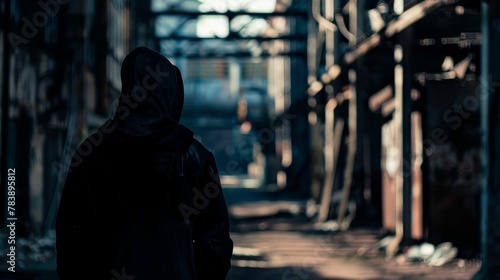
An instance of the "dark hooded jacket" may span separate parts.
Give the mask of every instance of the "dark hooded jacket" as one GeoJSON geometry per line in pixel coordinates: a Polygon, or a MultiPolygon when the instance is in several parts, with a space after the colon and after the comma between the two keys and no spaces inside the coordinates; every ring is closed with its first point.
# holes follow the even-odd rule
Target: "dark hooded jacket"
{"type": "Polygon", "coordinates": [[[179,123],[184,99],[182,78],[179,69],[160,54],[145,47],[139,47],[130,52],[123,61],[121,73],[122,91],[115,115],[78,146],[69,165],[56,220],[57,272],[61,280],[90,279],[124,279],[147,280],[176,279],[225,279],[229,269],[233,245],[229,235],[228,213],[213,154],[193,137],[193,132],[179,123]]]}

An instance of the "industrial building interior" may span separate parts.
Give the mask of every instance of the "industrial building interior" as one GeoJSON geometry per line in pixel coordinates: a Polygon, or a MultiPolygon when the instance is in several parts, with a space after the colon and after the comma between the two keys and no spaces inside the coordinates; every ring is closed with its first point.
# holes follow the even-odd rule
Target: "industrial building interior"
{"type": "Polygon", "coordinates": [[[8,227],[0,229],[0,279],[55,279],[54,222],[68,164],[78,144],[114,114],[121,88],[120,69],[124,56],[137,46],[146,46],[163,54],[181,70],[186,98],[181,121],[215,156],[230,213],[235,249],[229,279],[500,279],[500,224],[497,217],[500,212],[499,118],[500,54],[500,3],[492,0],[147,0],[48,0],[34,1],[0,0],[1,18],[0,34],[1,148],[2,219],[7,225],[7,169],[16,167],[18,273],[7,272],[8,227]],[[423,253],[425,247],[442,255],[423,253]]]}

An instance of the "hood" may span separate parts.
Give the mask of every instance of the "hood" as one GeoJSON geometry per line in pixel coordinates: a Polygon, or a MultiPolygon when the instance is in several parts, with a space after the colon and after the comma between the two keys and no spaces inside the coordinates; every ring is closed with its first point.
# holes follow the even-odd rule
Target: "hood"
{"type": "Polygon", "coordinates": [[[145,47],[137,47],[127,54],[122,63],[121,74],[122,90],[113,120],[115,131],[119,138],[129,140],[135,138],[150,138],[146,141],[153,140],[157,143],[168,145],[175,149],[179,149],[181,145],[190,144],[193,136],[193,132],[179,124],[184,102],[184,91],[182,78],[179,69],[160,53],[145,47]]]}
{"type": "Polygon", "coordinates": [[[138,47],[133,50],[124,58],[121,69],[121,73],[122,89],[114,119],[120,122],[120,126],[131,133],[141,135],[147,134],[152,132],[158,128],[178,124],[182,111],[184,99],[183,81],[179,69],[174,65],[165,57],[156,51],[143,47],[138,47]]]}

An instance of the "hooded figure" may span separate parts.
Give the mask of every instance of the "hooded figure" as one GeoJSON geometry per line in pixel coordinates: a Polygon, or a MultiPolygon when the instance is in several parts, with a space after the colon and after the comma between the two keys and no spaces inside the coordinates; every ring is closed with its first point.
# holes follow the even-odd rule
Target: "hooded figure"
{"type": "Polygon", "coordinates": [[[78,146],[69,165],[56,220],[57,271],[61,280],[90,279],[123,279],[146,280],[177,279],[181,280],[200,279],[225,279],[230,266],[233,244],[229,234],[229,224],[227,208],[213,155],[199,142],[193,138],[193,132],[179,123],[184,100],[183,83],[179,69],[161,54],[144,47],[137,47],[125,57],[121,68],[122,91],[115,115],[78,146]]]}

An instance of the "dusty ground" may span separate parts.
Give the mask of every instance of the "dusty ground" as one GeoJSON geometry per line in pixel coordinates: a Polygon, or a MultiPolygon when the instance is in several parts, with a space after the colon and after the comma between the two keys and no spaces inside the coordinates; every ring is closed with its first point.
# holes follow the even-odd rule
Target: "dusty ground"
{"type": "Polygon", "coordinates": [[[422,262],[408,262],[402,254],[394,258],[386,258],[384,251],[377,247],[381,238],[380,229],[356,227],[340,232],[314,230],[313,224],[310,219],[301,213],[300,209],[304,208],[305,201],[272,199],[266,200],[268,196],[257,191],[232,189],[226,192],[230,211],[233,218],[232,225],[232,236],[236,247],[232,268],[229,274],[228,280],[265,279],[292,280],[343,279],[471,279],[480,268],[480,261],[476,259],[454,259],[442,266],[434,267],[422,262]],[[242,202],[240,197],[246,197],[242,202]]]}
{"type": "MultiPolygon", "coordinates": [[[[227,280],[253,280],[258,279],[297,280],[345,279],[471,279],[480,268],[480,262],[476,259],[455,259],[439,267],[433,267],[421,262],[406,262],[403,254],[396,258],[387,259],[382,251],[377,247],[381,238],[379,229],[371,227],[355,227],[339,232],[314,230],[312,219],[303,213],[305,201],[270,196],[255,189],[249,189],[230,187],[225,192],[231,216],[231,235],[235,244],[235,250],[231,268],[227,280]]],[[[47,280],[58,280],[55,271],[55,260],[53,256],[40,263],[28,267],[15,273],[0,271],[0,279],[47,280]]]]}

